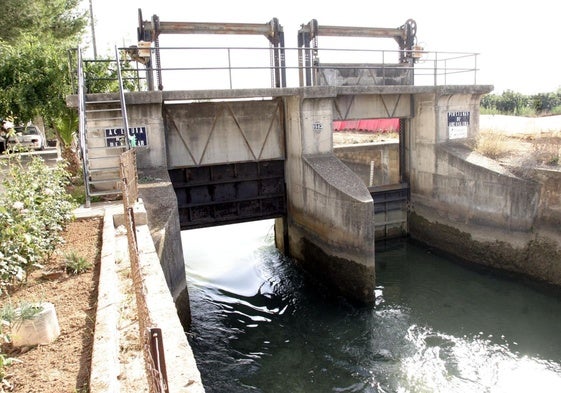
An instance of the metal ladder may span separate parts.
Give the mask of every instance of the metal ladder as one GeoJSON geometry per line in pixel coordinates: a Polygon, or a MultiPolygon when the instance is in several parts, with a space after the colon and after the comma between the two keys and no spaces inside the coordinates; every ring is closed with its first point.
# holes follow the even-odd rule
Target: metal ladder
{"type": "Polygon", "coordinates": [[[120,59],[117,47],[115,47],[115,55],[119,86],[119,95],[117,99],[114,93],[87,95],[85,89],[85,79],[81,51],[78,49],[78,89],[79,111],[79,139],[85,190],[86,196],[85,207],[90,207],[92,197],[100,196],[111,197],[117,199],[122,195],[120,168],[120,155],[125,151],[131,148],[131,143],[123,86],[120,59]]]}

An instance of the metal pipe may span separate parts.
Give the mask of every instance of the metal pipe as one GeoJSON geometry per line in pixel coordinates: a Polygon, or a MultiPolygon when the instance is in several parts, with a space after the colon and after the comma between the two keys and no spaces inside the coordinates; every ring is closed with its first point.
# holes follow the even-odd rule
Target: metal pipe
{"type": "Polygon", "coordinates": [[[231,59],[231,52],[229,47],[227,51],[228,58],[228,62],[229,80],[229,84],[231,90],[232,88],[232,76],[231,59]]]}

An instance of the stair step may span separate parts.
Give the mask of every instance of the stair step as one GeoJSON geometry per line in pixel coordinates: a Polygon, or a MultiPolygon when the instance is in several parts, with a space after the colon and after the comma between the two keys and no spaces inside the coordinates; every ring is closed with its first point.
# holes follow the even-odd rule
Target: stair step
{"type": "MultiPolygon", "coordinates": [[[[114,156],[95,157],[88,157],[88,162],[91,164],[95,162],[99,162],[101,160],[110,160],[112,159],[118,162],[120,162],[120,157],[116,155],[114,156]]],[[[94,168],[91,169],[94,169],[96,168],[94,164],[94,168]]],[[[90,166],[91,168],[91,165],[90,166]]]]}
{"type": "Polygon", "coordinates": [[[91,104],[89,105],[101,104],[105,104],[120,103],[120,100],[101,100],[97,101],[85,101],[85,102],[86,105],[91,104]]]}
{"type": "Polygon", "coordinates": [[[105,147],[88,147],[87,149],[88,153],[89,151],[104,150],[113,150],[126,149],[126,146],[113,146],[107,147],[103,146],[105,147]]]}
{"type": "Polygon", "coordinates": [[[103,167],[99,168],[89,168],[89,172],[91,173],[108,172],[120,172],[120,168],[116,167],[103,167]]]}
{"type": "Polygon", "coordinates": [[[113,191],[110,190],[106,191],[90,191],[90,195],[93,196],[98,196],[115,195],[121,195],[122,193],[122,191],[113,191]]]}
{"type": "Polygon", "coordinates": [[[117,107],[115,108],[94,109],[86,109],[85,113],[94,113],[113,112],[120,111],[123,109],[120,107],[117,107]]]}
{"type": "Polygon", "coordinates": [[[89,184],[92,185],[98,184],[115,183],[121,183],[122,179],[118,178],[112,178],[110,179],[105,179],[93,180],[89,180],[89,184]]]}
{"type": "Polygon", "coordinates": [[[111,121],[117,121],[115,120],[123,121],[123,117],[121,116],[119,117],[111,117],[97,118],[93,118],[88,121],[87,117],[86,120],[86,125],[88,122],[92,122],[111,121]]]}

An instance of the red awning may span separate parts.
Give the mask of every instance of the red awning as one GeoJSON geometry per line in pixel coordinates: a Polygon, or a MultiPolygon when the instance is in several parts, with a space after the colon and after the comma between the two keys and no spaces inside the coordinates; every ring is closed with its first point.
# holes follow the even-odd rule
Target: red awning
{"type": "Polygon", "coordinates": [[[335,121],[333,123],[333,131],[353,131],[376,132],[384,133],[391,132],[399,132],[399,118],[383,118],[381,119],[363,119],[357,120],[335,121]]]}

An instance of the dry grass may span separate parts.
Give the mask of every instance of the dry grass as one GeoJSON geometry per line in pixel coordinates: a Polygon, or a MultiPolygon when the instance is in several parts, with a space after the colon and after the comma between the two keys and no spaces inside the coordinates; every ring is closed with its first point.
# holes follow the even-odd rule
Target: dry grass
{"type": "Polygon", "coordinates": [[[475,141],[474,150],[489,158],[496,159],[504,157],[511,154],[510,142],[508,137],[506,135],[489,131],[481,131],[475,141]]]}
{"type": "Polygon", "coordinates": [[[481,130],[472,148],[478,152],[485,156],[513,166],[532,167],[540,166],[557,167],[561,164],[561,135],[554,133],[518,134],[511,135],[491,130],[481,130]]]}
{"type": "Polygon", "coordinates": [[[560,164],[561,158],[561,137],[545,137],[533,141],[533,150],[534,156],[538,164],[546,165],[551,166],[556,166],[560,164]]]}

